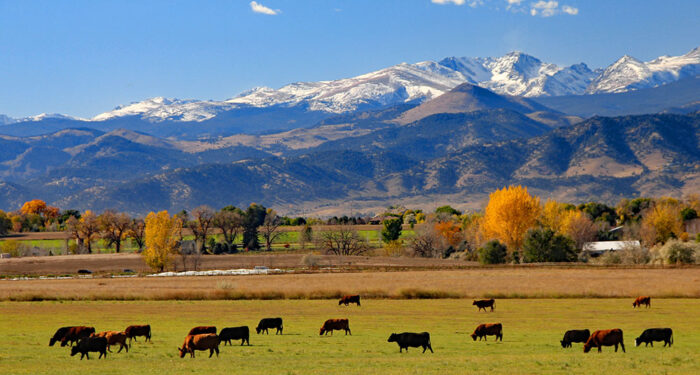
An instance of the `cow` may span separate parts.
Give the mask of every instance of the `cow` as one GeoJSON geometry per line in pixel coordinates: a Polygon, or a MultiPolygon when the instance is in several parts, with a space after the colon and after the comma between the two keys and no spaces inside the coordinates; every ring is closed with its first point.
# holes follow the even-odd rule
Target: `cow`
{"type": "Polygon", "coordinates": [[[95,333],[95,327],[77,326],[69,328],[64,336],[61,340],[61,347],[63,347],[70,343],[70,346],[73,346],[74,343],[79,341],[80,339],[89,337],[91,334],[95,333]]]}
{"type": "Polygon", "coordinates": [[[673,334],[672,329],[668,328],[653,328],[649,329],[646,329],[639,337],[635,339],[635,346],[639,346],[641,343],[645,343],[645,346],[651,345],[653,348],[653,341],[664,341],[664,347],[668,345],[670,347],[673,343],[673,334]]]}
{"type": "Polygon", "coordinates": [[[124,331],[128,339],[129,345],[130,347],[132,339],[135,341],[137,336],[144,336],[146,341],[151,341],[151,329],[150,325],[130,325],[124,331]]]}
{"type": "Polygon", "coordinates": [[[324,323],[320,330],[319,335],[323,335],[329,332],[333,335],[333,330],[344,330],[346,335],[351,334],[349,326],[349,319],[327,319],[324,323]]]}
{"type": "Polygon", "coordinates": [[[587,329],[583,330],[569,330],[565,333],[563,338],[560,342],[563,349],[564,348],[571,347],[573,342],[578,342],[585,343],[590,336],[590,331],[587,329]]]}
{"type": "Polygon", "coordinates": [[[491,311],[494,311],[495,304],[495,300],[492,298],[493,299],[483,300],[475,300],[473,301],[473,305],[477,306],[479,312],[482,308],[486,313],[486,307],[490,307],[491,311]]]}
{"type": "Polygon", "coordinates": [[[127,337],[124,332],[114,331],[103,331],[105,332],[94,333],[89,337],[103,337],[107,339],[107,351],[111,352],[110,346],[113,345],[119,344],[120,346],[118,353],[122,351],[122,349],[126,349],[126,352],[128,352],[129,348],[127,344],[127,337]]]}
{"type": "Polygon", "coordinates": [[[338,304],[339,306],[343,304],[347,306],[351,303],[355,303],[358,305],[356,306],[361,306],[360,301],[360,295],[345,295],[340,299],[338,304]]]}
{"type": "Polygon", "coordinates": [[[500,340],[502,342],[503,335],[502,332],[502,323],[489,323],[485,324],[480,324],[470,336],[475,342],[478,336],[480,342],[482,338],[486,341],[488,335],[496,335],[496,341],[500,340]]]}
{"type": "Polygon", "coordinates": [[[592,347],[598,347],[598,352],[602,352],[602,346],[614,346],[616,353],[618,349],[618,345],[620,345],[624,353],[625,350],[623,339],[623,331],[620,329],[610,329],[608,330],[598,330],[593,333],[586,342],[583,346],[584,353],[588,353],[592,347]]]}
{"type": "Polygon", "coordinates": [[[217,330],[215,326],[198,326],[193,328],[189,331],[188,336],[192,336],[194,335],[211,333],[212,334],[216,334],[217,330]]]}
{"type": "Polygon", "coordinates": [[[49,346],[53,346],[56,342],[60,342],[69,330],[74,327],[68,326],[64,327],[62,327],[58,329],[50,340],[49,345],[49,346]]]}
{"type": "Polygon", "coordinates": [[[197,350],[202,351],[209,350],[210,354],[209,358],[211,358],[214,352],[219,356],[219,345],[221,340],[216,334],[206,333],[207,334],[187,335],[181,349],[178,347],[180,358],[183,358],[188,352],[192,358],[195,358],[195,351],[197,350]]]}
{"type": "Polygon", "coordinates": [[[107,355],[107,349],[108,345],[106,337],[83,337],[76,345],[71,348],[71,356],[75,356],[76,354],[81,353],[81,361],[85,356],[89,361],[89,352],[99,352],[100,354],[98,360],[104,356],[105,359],[107,355]]]}
{"type": "Polygon", "coordinates": [[[425,353],[426,349],[430,349],[431,353],[434,353],[431,344],[430,336],[428,332],[417,333],[406,332],[402,333],[392,333],[387,341],[390,342],[395,342],[400,346],[400,354],[404,348],[407,352],[409,347],[423,347],[423,353],[425,353]]]}
{"type": "Polygon", "coordinates": [[[231,340],[236,340],[241,339],[241,346],[245,343],[250,346],[249,339],[249,330],[248,326],[242,326],[240,327],[233,327],[223,328],[220,332],[219,336],[221,341],[227,343],[231,346],[231,340]]]}
{"type": "Polygon", "coordinates": [[[651,302],[651,297],[647,296],[639,296],[641,297],[637,297],[633,303],[633,308],[640,307],[640,309],[643,304],[647,307],[645,308],[650,308],[651,302]]]}
{"type": "Polygon", "coordinates": [[[269,334],[268,329],[272,328],[276,328],[276,334],[282,334],[283,328],[283,323],[282,318],[262,318],[256,328],[256,333],[259,334],[262,332],[269,334]]]}

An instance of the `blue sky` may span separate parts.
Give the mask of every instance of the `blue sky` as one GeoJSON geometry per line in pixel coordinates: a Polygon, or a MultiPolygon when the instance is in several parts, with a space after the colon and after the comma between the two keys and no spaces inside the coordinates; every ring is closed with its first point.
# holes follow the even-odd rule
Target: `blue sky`
{"type": "Polygon", "coordinates": [[[44,112],[90,117],[119,105],[156,96],[222,100],[254,86],[279,87],[289,82],[337,79],[357,75],[399,63],[441,59],[448,56],[499,56],[513,50],[521,50],[549,62],[566,65],[585,61],[591,67],[607,66],[625,53],[646,61],[661,55],[680,55],[700,45],[700,3],[696,0],[633,1],[623,0],[343,0],[257,0],[197,1],[121,0],[62,1],[0,0],[0,113],[19,118],[44,112]]]}

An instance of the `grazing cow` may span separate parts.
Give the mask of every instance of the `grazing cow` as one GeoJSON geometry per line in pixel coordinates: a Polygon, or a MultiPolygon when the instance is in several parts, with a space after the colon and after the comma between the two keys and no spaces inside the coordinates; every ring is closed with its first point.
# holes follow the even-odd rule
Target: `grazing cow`
{"type": "Polygon", "coordinates": [[[50,338],[49,346],[53,346],[56,342],[60,342],[69,330],[74,327],[66,326],[68,327],[62,327],[57,330],[51,339],[50,338]]]}
{"type": "Polygon", "coordinates": [[[480,324],[470,336],[475,342],[478,336],[480,342],[482,338],[486,341],[488,335],[496,335],[496,341],[502,341],[503,336],[502,331],[502,323],[488,323],[486,324],[480,324]]]}
{"type": "Polygon", "coordinates": [[[210,354],[209,358],[211,358],[214,352],[219,356],[219,350],[220,338],[215,334],[208,333],[206,334],[188,335],[185,339],[182,348],[178,348],[181,359],[188,353],[190,354],[191,358],[195,358],[195,351],[197,350],[202,351],[209,350],[210,354]]]}
{"type": "Polygon", "coordinates": [[[482,308],[486,313],[486,307],[490,307],[491,311],[494,311],[495,304],[495,300],[492,298],[493,299],[483,300],[475,300],[473,301],[473,305],[477,306],[479,312],[482,308]]]}
{"type": "Polygon", "coordinates": [[[400,354],[404,348],[407,352],[409,347],[423,347],[423,353],[425,353],[426,349],[430,349],[431,353],[434,353],[431,344],[430,336],[428,332],[416,333],[405,332],[403,333],[392,333],[387,341],[390,342],[395,342],[400,346],[400,354]]]}
{"type": "Polygon", "coordinates": [[[236,340],[241,339],[241,346],[245,343],[250,346],[249,339],[249,330],[248,326],[242,326],[240,327],[233,327],[225,328],[221,330],[219,336],[221,341],[227,343],[231,346],[231,340],[236,340]]]}
{"type": "Polygon", "coordinates": [[[349,326],[349,319],[327,319],[323,325],[320,329],[319,335],[323,335],[329,332],[333,335],[333,330],[344,330],[346,335],[351,333],[349,326]]]}
{"type": "Polygon", "coordinates": [[[618,349],[618,345],[620,345],[624,353],[625,349],[623,341],[623,331],[620,329],[611,329],[609,330],[598,330],[593,333],[586,342],[583,347],[584,349],[584,353],[588,353],[592,347],[598,347],[598,352],[602,352],[602,346],[614,346],[616,353],[618,349]]]}
{"type": "Polygon", "coordinates": [[[103,337],[107,339],[107,351],[111,352],[110,346],[113,345],[119,344],[120,346],[118,353],[122,351],[122,349],[126,349],[126,352],[128,352],[129,348],[127,344],[127,336],[124,332],[114,331],[104,331],[106,332],[93,333],[90,337],[103,337]]]}
{"type": "Polygon", "coordinates": [[[641,343],[645,343],[645,346],[651,345],[653,348],[653,341],[664,341],[664,347],[668,345],[670,347],[673,343],[673,334],[672,329],[668,328],[654,328],[650,329],[646,329],[639,337],[635,339],[635,346],[639,346],[641,343]]]}
{"type": "Polygon", "coordinates": [[[358,305],[356,306],[361,306],[360,301],[360,295],[344,295],[339,301],[338,305],[342,305],[343,303],[346,307],[347,306],[351,303],[355,303],[358,305]]]}
{"type": "Polygon", "coordinates": [[[191,336],[200,334],[204,334],[208,333],[215,334],[217,330],[215,326],[198,326],[193,328],[189,331],[188,336],[191,336]]]}
{"type": "Polygon", "coordinates": [[[573,342],[578,342],[585,343],[589,339],[590,335],[590,331],[587,329],[583,330],[569,330],[565,333],[563,338],[560,342],[563,349],[564,348],[571,347],[573,342]]]}
{"type": "Polygon", "coordinates": [[[73,346],[74,343],[79,341],[80,339],[89,337],[91,334],[95,333],[94,327],[78,326],[69,328],[64,336],[61,340],[61,347],[63,347],[70,343],[70,346],[73,346]]]}
{"type": "Polygon", "coordinates": [[[259,334],[262,332],[269,334],[268,329],[276,328],[276,334],[282,334],[283,328],[283,323],[282,318],[265,318],[261,319],[256,329],[256,333],[259,334]]]}
{"type": "Polygon", "coordinates": [[[651,297],[647,296],[639,296],[641,297],[637,297],[633,303],[633,308],[640,307],[640,309],[642,305],[645,305],[648,309],[650,306],[651,297]]]}
{"type": "Polygon", "coordinates": [[[89,361],[89,352],[99,352],[100,354],[98,360],[104,356],[105,359],[107,355],[107,348],[108,346],[106,337],[86,337],[78,341],[77,345],[71,348],[71,356],[75,356],[76,354],[81,353],[81,361],[85,356],[89,361]]]}
{"type": "Polygon", "coordinates": [[[129,345],[131,346],[131,342],[132,338],[135,342],[137,336],[144,336],[146,341],[150,341],[151,337],[151,329],[150,325],[132,325],[127,327],[124,331],[129,341],[129,345]]]}

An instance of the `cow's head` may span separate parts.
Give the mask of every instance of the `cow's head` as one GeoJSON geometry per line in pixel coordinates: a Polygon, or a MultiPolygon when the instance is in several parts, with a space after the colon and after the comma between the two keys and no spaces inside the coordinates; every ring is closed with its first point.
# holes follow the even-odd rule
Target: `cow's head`
{"type": "Polygon", "coordinates": [[[256,328],[256,333],[259,334],[260,334],[260,333],[262,330],[263,329],[259,326],[257,327],[256,328]]]}
{"type": "Polygon", "coordinates": [[[53,346],[56,343],[57,339],[52,337],[50,340],[49,345],[49,346],[53,346]]]}
{"type": "Polygon", "coordinates": [[[472,333],[470,336],[472,337],[473,341],[476,341],[477,336],[476,333],[472,333]]]}
{"type": "Polygon", "coordinates": [[[591,345],[587,342],[583,345],[583,349],[584,353],[588,353],[590,350],[592,346],[593,345],[591,345]]]}
{"type": "Polygon", "coordinates": [[[566,348],[567,347],[567,343],[563,340],[560,340],[560,341],[562,348],[566,348]]]}
{"type": "Polygon", "coordinates": [[[477,305],[477,301],[475,300],[473,300],[473,305],[477,305]]]}
{"type": "Polygon", "coordinates": [[[639,337],[635,339],[635,347],[638,347],[640,345],[641,341],[641,337],[639,337]]]}
{"type": "Polygon", "coordinates": [[[73,356],[79,353],[79,347],[77,346],[75,346],[71,348],[71,356],[73,356]]]}
{"type": "Polygon", "coordinates": [[[180,358],[183,358],[187,352],[188,351],[184,348],[182,348],[178,347],[179,354],[180,358]]]}
{"type": "Polygon", "coordinates": [[[390,342],[396,342],[397,340],[397,335],[394,333],[392,333],[388,339],[387,341],[390,342]]]}
{"type": "Polygon", "coordinates": [[[341,298],[339,301],[338,305],[342,305],[344,301],[344,298],[341,298]]]}

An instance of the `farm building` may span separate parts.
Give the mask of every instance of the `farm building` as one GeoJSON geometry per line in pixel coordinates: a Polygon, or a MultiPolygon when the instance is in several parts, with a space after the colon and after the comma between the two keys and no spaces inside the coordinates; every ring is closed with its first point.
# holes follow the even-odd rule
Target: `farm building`
{"type": "Polygon", "coordinates": [[[637,247],[641,246],[639,241],[634,241],[608,241],[586,242],[583,246],[582,252],[583,251],[588,253],[592,256],[596,256],[601,255],[606,252],[622,250],[627,247],[637,247]]]}

